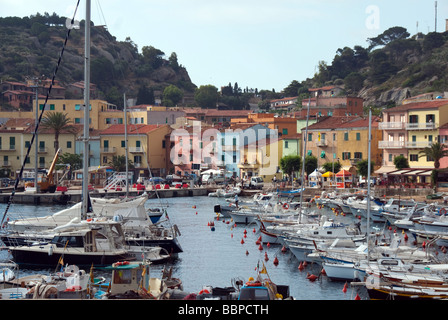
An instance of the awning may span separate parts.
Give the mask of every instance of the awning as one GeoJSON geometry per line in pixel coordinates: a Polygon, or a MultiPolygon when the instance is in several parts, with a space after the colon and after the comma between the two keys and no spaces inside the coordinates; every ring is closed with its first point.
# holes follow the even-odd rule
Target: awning
{"type": "Polygon", "coordinates": [[[391,166],[383,166],[381,167],[373,173],[380,174],[387,173],[397,170],[395,167],[391,166]]]}
{"type": "Polygon", "coordinates": [[[390,175],[402,175],[407,172],[412,171],[414,170],[408,168],[406,169],[398,170],[391,172],[387,173],[390,175]]]}

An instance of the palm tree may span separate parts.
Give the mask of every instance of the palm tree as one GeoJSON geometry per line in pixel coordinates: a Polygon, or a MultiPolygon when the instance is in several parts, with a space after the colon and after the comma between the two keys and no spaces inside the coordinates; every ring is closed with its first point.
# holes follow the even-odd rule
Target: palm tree
{"type": "Polygon", "coordinates": [[[433,159],[435,169],[438,169],[440,166],[440,160],[444,157],[448,156],[448,150],[444,144],[440,144],[439,142],[435,142],[429,147],[424,148],[423,150],[419,152],[419,157],[423,157],[425,156],[429,158],[429,159],[433,159]]]}
{"type": "Polygon", "coordinates": [[[56,153],[59,148],[59,136],[63,130],[69,133],[76,133],[75,127],[69,124],[71,120],[68,117],[66,113],[58,112],[49,112],[42,120],[42,128],[50,129],[50,130],[54,131],[55,137],[54,145],[56,153]]]}

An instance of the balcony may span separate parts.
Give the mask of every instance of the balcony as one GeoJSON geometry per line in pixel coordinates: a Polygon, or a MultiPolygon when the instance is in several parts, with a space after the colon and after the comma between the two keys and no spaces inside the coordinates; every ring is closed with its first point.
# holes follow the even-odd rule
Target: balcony
{"type": "Polygon", "coordinates": [[[430,141],[409,141],[407,142],[406,143],[406,148],[411,148],[422,149],[428,147],[429,147],[434,143],[430,141]]]}
{"type": "Polygon", "coordinates": [[[325,147],[329,144],[328,143],[325,139],[317,140],[319,139],[315,140],[316,146],[321,147],[325,147]]]}
{"type": "Polygon", "coordinates": [[[110,154],[116,153],[116,148],[114,147],[104,147],[106,148],[101,148],[101,151],[99,152],[104,153],[112,153],[110,154]]]}
{"type": "Polygon", "coordinates": [[[129,152],[134,153],[144,153],[143,147],[129,147],[129,152]]]}
{"type": "Polygon", "coordinates": [[[38,153],[42,154],[43,153],[48,153],[48,148],[44,147],[38,147],[38,153]]]}
{"type": "Polygon", "coordinates": [[[0,163],[2,167],[11,167],[11,162],[6,160],[7,161],[3,160],[0,162],[0,163]]]}
{"type": "Polygon", "coordinates": [[[406,144],[406,142],[404,141],[379,141],[378,146],[381,149],[398,149],[405,148],[406,144]]]}
{"type": "Polygon", "coordinates": [[[406,129],[409,130],[435,130],[438,126],[438,124],[437,123],[429,122],[427,123],[407,123],[406,125],[406,129]]]}
{"type": "Polygon", "coordinates": [[[404,130],[406,126],[406,123],[402,122],[380,122],[379,125],[379,130],[404,130]]]}
{"type": "Polygon", "coordinates": [[[16,146],[14,145],[10,145],[12,146],[8,146],[10,147],[8,148],[4,146],[0,146],[0,152],[11,152],[16,151],[16,146]]]}

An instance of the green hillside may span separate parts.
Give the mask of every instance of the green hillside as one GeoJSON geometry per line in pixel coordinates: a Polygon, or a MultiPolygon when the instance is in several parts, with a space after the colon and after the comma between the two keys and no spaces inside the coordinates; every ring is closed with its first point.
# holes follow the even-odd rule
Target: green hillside
{"type": "MultiPolygon", "coordinates": [[[[139,92],[150,91],[160,95],[167,86],[173,85],[182,90],[184,94],[192,96],[196,87],[192,82],[185,68],[178,64],[176,53],[172,53],[168,56],[160,50],[151,46],[142,47],[141,54],[130,38],[125,41],[117,41],[104,26],[93,26],[91,30],[92,47],[91,52],[91,80],[99,89],[103,98],[114,104],[122,105],[122,96],[125,91],[127,96],[137,98],[139,92]]],[[[26,77],[44,75],[51,79],[58,60],[67,32],[65,24],[67,18],[45,13],[22,18],[14,17],[0,18],[0,80],[25,81],[26,77]]],[[[84,79],[84,62],[83,58],[84,44],[84,22],[81,20],[79,28],[71,31],[67,47],[64,53],[62,63],[57,75],[57,80],[63,85],[67,85],[84,79]]]]}

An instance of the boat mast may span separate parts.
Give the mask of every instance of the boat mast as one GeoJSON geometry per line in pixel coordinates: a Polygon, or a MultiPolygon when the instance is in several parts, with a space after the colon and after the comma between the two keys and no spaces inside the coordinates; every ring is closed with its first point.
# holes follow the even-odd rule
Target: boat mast
{"type": "Polygon", "coordinates": [[[128,177],[129,173],[129,166],[128,161],[129,163],[128,156],[128,140],[127,121],[127,111],[126,94],[124,94],[124,120],[125,140],[125,155],[126,181],[126,198],[128,198],[129,190],[129,181],[128,177]]]}
{"type": "Polygon", "coordinates": [[[303,194],[305,190],[304,176],[305,172],[305,160],[306,154],[307,140],[308,130],[309,118],[310,108],[311,98],[309,98],[307,109],[307,114],[305,131],[304,144],[302,160],[301,184],[300,202],[299,223],[301,222],[302,210],[303,194]]]}
{"type": "Polygon", "coordinates": [[[85,34],[85,50],[84,73],[84,128],[83,141],[84,145],[83,164],[82,198],[81,217],[82,221],[87,218],[88,204],[88,180],[89,175],[88,171],[89,165],[89,119],[90,97],[90,44],[91,4],[91,0],[86,0],[85,34]]]}
{"type": "Polygon", "coordinates": [[[368,143],[368,164],[367,185],[367,220],[366,231],[367,249],[368,247],[367,256],[369,262],[370,254],[370,226],[371,204],[370,194],[371,190],[370,184],[371,166],[371,129],[372,121],[371,119],[372,115],[372,111],[370,107],[369,110],[369,116],[368,143]]]}

